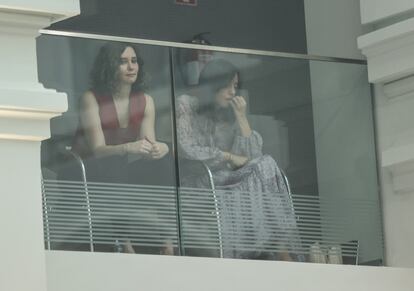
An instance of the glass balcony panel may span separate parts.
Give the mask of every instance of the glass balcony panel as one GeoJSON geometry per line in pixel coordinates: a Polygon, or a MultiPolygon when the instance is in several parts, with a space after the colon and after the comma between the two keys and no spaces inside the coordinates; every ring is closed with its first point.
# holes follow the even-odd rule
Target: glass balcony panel
{"type": "Polygon", "coordinates": [[[369,264],[381,264],[383,245],[376,173],[376,165],[371,98],[365,65],[257,55],[174,48],[174,80],[180,187],[180,216],[183,249],[186,255],[258,259],[274,259],[328,263],[369,264]],[[240,116],[244,109],[247,117],[247,134],[243,133],[246,123],[240,116]],[[244,100],[247,105],[240,105],[240,100],[244,100]]]}
{"type": "Polygon", "coordinates": [[[248,54],[224,52],[215,50],[168,47],[161,43],[155,45],[137,44],[145,64],[139,66],[147,73],[145,91],[154,101],[156,138],[168,146],[169,152],[164,165],[149,159],[140,159],[134,154],[121,154],[94,159],[84,156],[72,147],[82,119],[82,96],[91,86],[89,77],[100,48],[111,41],[97,39],[43,35],[38,39],[39,79],[47,87],[68,93],[69,111],[52,121],[52,138],[42,143],[42,160],[45,239],[47,249],[166,254],[194,256],[347,264],[382,265],[383,246],[370,89],[364,64],[272,56],[253,52],[248,54]]]}
{"type": "Polygon", "coordinates": [[[39,78],[45,87],[68,93],[69,110],[62,116],[51,121],[52,135],[51,139],[42,143],[42,169],[44,182],[45,226],[46,244],[49,249],[86,250],[113,252],[178,254],[179,245],[176,194],[175,166],[173,152],[172,102],[169,51],[165,47],[89,39],[42,35],[38,40],[39,78]]]}

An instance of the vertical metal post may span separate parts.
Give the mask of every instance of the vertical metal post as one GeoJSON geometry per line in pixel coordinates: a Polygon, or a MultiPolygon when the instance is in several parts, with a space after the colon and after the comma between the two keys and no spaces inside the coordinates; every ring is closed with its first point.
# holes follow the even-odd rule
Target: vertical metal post
{"type": "Polygon", "coordinates": [[[209,167],[203,162],[202,163],[202,164],[207,173],[208,173],[210,186],[213,195],[215,207],[215,213],[217,222],[219,241],[219,248],[220,258],[224,258],[223,250],[222,231],[221,226],[221,222],[219,204],[216,193],[215,184],[214,182],[212,173],[209,167]]]}
{"type": "Polygon", "coordinates": [[[172,145],[173,149],[172,149],[174,160],[175,169],[176,187],[175,186],[176,192],[176,196],[177,218],[177,227],[178,234],[177,239],[178,243],[179,255],[185,256],[185,249],[182,243],[182,217],[181,212],[180,189],[180,176],[178,160],[177,134],[176,112],[175,99],[175,74],[174,69],[173,48],[169,47],[169,52],[170,73],[171,77],[171,93],[172,101],[171,99],[172,113],[171,117],[172,127],[172,145]]]}
{"type": "Polygon", "coordinates": [[[44,221],[46,230],[46,246],[47,250],[51,250],[50,233],[50,229],[48,213],[48,208],[47,203],[46,194],[43,177],[41,175],[41,184],[43,208],[44,221]]]}
{"type": "Polygon", "coordinates": [[[85,192],[86,205],[87,209],[88,217],[89,236],[90,252],[94,252],[93,236],[92,217],[88,187],[87,183],[86,170],[83,161],[80,156],[72,151],[72,150],[68,149],[69,153],[73,156],[80,166],[81,167],[83,184],[85,192]]]}

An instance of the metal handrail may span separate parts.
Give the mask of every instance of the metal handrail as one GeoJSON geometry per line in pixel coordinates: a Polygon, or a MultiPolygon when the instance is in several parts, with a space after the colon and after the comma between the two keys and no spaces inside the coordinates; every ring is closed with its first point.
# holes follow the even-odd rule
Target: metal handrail
{"type": "Polygon", "coordinates": [[[98,34],[97,34],[58,30],[42,29],[39,32],[44,35],[50,35],[70,37],[99,40],[124,42],[135,43],[146,45],[151,45],[176,48],[188,49],[205,50],[212,51],[233,53],[253,55],[277,57],[315,61],[347,63],[366,65],[367,61],[363,59],[340,58],[338,57],[324,56],[305,54],[284,52],[248,49],[237,48],[206,45],[190,43],[186,43],[165,41],[146,39],[98,34]]]}
{"type": "Polygon", "coordinates": [[[89,240],[90,248],[90,252],[94,252],[93,233],[92,220],[92,216],[88,186],[86,174],[86,168],[82,158],[68,146],[67,148],[66,146],[67,153],[73,157],[81,168],[83,187],[84,185],[86,204],[88,216],[89,240]]]}
{"type": "Polygon", "coordinates": [[[292,192],[289,180],[288,179],[286,174],[283,169],[279,168],[282,175],[283,180],[285,185],[286,186],[289,198],[292,212],[296,220],[296,221],[300,220],[300,217],[296,215],[294,206],[292,192]]]}
{"type": "Polygon", "coordinates": [[[41,183],[42,199],[43,209],[45,226],[46,230],[46,238],[47,250],[51,250],[50,233],[49,217],[48,212],[48,208],[44,183],[43,175],[41,175],[41,183]]]}
{"type": "Polygon", "coordinates": [[[223,250],[223,243],[222,234],[221,219],[220,215],[219,202],[217,196],[215,185],[212,172],[208,165],[204,162],[200,160],[180,159],[186,163],[190,163],[199,164],[201,165],[201,167],[207,176],[208,177],[209,189],[212,192],[214,201],[214,214],[216,218],[218,235],[219,243],[219,257],[222,258],[224,257],[223,250]]]}
{"type": "MultiPolygon", "coordinates": [[[[92,215],[90,199],[87,180],[86,173],[86,168],[84,163],[82,159],[76,152],[72,151],[70,146],[66,146],[64,150],[60,149],[60,152],[66,155],[70,156],[76,161],[79,166],[81,170],[82,181],[85,194],[86,205],[88,218],[89,245],[91,252],[94,252],[93,232],[92,219],[92,215]]],[[[41,178],[42,196],[45,219],[47,249],[49,250],[51,249],[50,234],[49,215],[48,210],[48,204],[47,200],[46,193],[43,176],[41,178]]]]}
{"type": "Polygon", "coordinates": [[[219,248],[220,258],[223,258],[224,254],[223,253],[222,230],[221,225],[221,220],[220,216],[219,205],[216,193],[215,184],[213,179],[213,175],[211,170],[206,163],[205,163],[201,161],[200,162],[207,173],[209,178],[210,187],[212,191],[214,200],[215,209],[215,213],[217,221],[218,230],[219,244],[219,248]]]}

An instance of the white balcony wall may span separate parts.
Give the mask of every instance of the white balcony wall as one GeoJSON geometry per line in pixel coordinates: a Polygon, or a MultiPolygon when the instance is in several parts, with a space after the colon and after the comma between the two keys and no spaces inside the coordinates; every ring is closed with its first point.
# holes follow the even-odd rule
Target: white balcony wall
{"type": "Polygon", "coordinates": [[[414,267],[414,230],[412,226],[414,201],[414,127],[414,118],[412,113],[414,109],[414,60],[413,56],[414,42],[414,2],[409,0],[388,1],[384,0],[361,0],[361,15],[363,23],[375,22],[375,27],[371,32],[357,38],[359,47],[367,58],[368,64],[369,81],[375,85],[375,107],[378,156],[383,213],[386,262],[388,266],[409,267],[414,267]]]}
{"type": "Polygon", "coordinates": [[[411,291],[414,284],[414,270],[336,265],[331,265],[262,261],[199,258],[144,255],[67,252],[51,251],[46,253],[49,278],[48,283],[48,290],[59,291],[90,291],[135,290],[158,291],[165,290],[176,291],[212,291],[226,291],[230,290],[245,291],[257,290],[264,291],[282,290],[286,291],[309,290],[330,291],[334,290],[339,291],[364,291],[368,290],[383,291],[395,290],[402,291],[411,291]]]}
{"type": "Polygon", "coordinates": [[[79,6],[73,1],[29,1],[7,1],[0,0],[0,153],[0,218],[1,224],[0,257],[0,290],[23,290],[46,291],[47,281],[43,233],[40,158],[40,141],[49,137],[50,133],[49,119],[66,110],[66,96],[44,88],[38,83],[35,39],[39,29],[49,25],[52,21],[73,15],[79,12],[79,6]]]}

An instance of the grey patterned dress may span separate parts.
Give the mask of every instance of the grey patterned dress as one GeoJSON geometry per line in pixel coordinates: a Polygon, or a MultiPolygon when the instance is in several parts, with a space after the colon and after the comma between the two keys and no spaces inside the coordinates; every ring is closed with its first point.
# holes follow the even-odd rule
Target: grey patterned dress
{"type": "MultiPolygon", "coordinates": [[[[279,168],[272,157],[262,154],[262,137],[255,131],[248,137],[242,137],[237,123],[231,124],[220,122],[216,122],[204,115],[197,113],[198,102],[196,97],[182,95],[177,100],[176,112],[177,120],[178,150],[181,158],[193,160],[200,160],[207,164],[213,172],[213,176],[218,192],[221,225],[223,236],[224,256],[234,258],[261,258],[265,253],[273,257],[280,249],[296,253],[295,249],[299,244],[299,240],[293,208],[279,168]],[[233,154],[249,157],[249,162],[240,169],[234,170],[228,167],[223,154],[224,150],[233,154]]],[[[186,179],[186,173],[181,173],[182,186],[201,188],[207,188],[206,179],[202,177],[198,179],[186,179]]]]}

